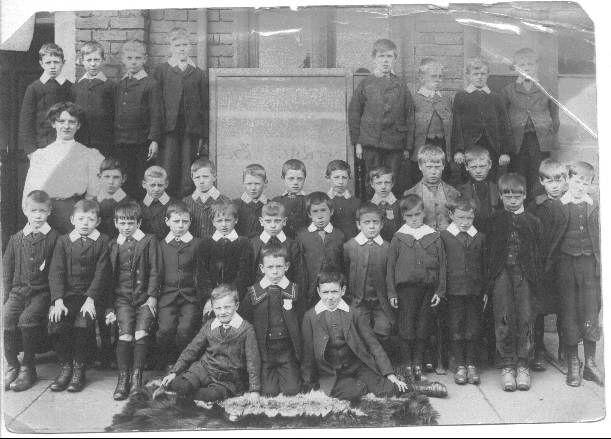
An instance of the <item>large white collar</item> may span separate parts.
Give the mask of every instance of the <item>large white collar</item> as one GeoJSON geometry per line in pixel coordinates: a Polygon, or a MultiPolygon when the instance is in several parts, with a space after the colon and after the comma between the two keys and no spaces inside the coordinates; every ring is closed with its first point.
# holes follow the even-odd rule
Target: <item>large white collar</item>
{"type": "Polygon", "coordinates": [[[51,78],[47,73],[48,72],[43,72],[43,73],[40,78],[41,83],[45,84],[51,79],[56,79],[54,80],[58,82],[58,84],[63,85],[67,80],[67,79],[62,73],[58,74],[55,78],[51,78]]]}
{"type": "Polygon", "coordinates": [[[43,224],[38,230],[35,230],[28,222],[23,229],[23,233],[25,237],[32,233],[36,231],[41,233],[44,235],[46,235],[50,232],[51,228],[48,223],[43,224]]]}
{"type": "Polygon", "coordinates": [[[351,198],[351,194],[349,190],[345,190],[343,194],[342,195],[334,194],[336,193],[332,190],[334,189],[330,189],[327,194],[328,195],[330,199],[340,196],[346,199],[350,199],[351,198]]]}
{"type": "MultiPolygon", "coordinates": [[[[164,194],[159,198],[159,202],[163,205],[166,205],[170,200],[170,198],[168,194],[164,192],[164,194]]],[[[145,206],[149,207],[154,200],[149,194],[146,194],[142,202],[146,205],[145,206]]]]}
{"type": "Polygon", "coordinates": [[[425,224],[420,227],[416,229],[412,228],[405,223],[397,232],[412,236],[414,239],[419,240],[424,236],[437,232],[433,228],[425,224]]]}
{"type": "Polygon", "coordinates": [[[100,202],[106,199],[112,199],[117,202],[121,201],[127,197],[127,195],[123,190],[122,188],[119,188],[113,195],[109,196],[106,194],[102,192],[98,193],[97,197],[96,197],[98,202],[100,202]]]}
{"type": "Polygon", "coordinates": [[[420,94],[425,97],[430,99],[434,97],[435,96],[442,97],[441,93],[437,90],[430,90],[423,87],[421,87],[418,91],[417,93],[420,94]]]}
{"type": "MultiPolygon", "coordinates": [[[[286,276],[284,276],[277,284],[280,288],[285,289],[290,285],[290,282],[286,276]]],[[[261,288],[265,289],[272,285],[274,285],[266,278],[268,277],[263,277],[259,283],[261,287],[261,288]]]]}
{"type": "Polygon", "coordinates": [[[282,195],[283,197],[286,196],[292,195],[297,196],[305,196],[306,194],[303,190],[295,194],[291,194],[289,191],[285,191],[282,195]]]}
{"type": "MultiPolygon", "coordinates": [[[[334,228],[333,229],[333,225],[330,223],[328,223],[323,230],[327,233],[332,233],[334,228]]],[[[315,223],[311,223],[309,227],[308,225],[308,231],[310,232],[314,232],[318,231],[318,228],[313,224],[315,223]]]]}
{"type": "Polygon", "coordinates": [[[145,78],[148,76],[147,72],[143,69],[136,73],[137,74],[130,75],[130,73],[125,73],[122,79],[131,78],[136,80],[140,80],[145,78]]]}
{"type": "Polygon", "coordinates": [[[95,76],[91,76],[87,73],[82,76],[79,80],[79,82],[80,82],[86,79],[90,80],[97,79],[103,82],[107,82],[107,78],[105,74],[101,71],[96,75],[95,76]]]}
{"type": "Polygon", "coordinates": [[[568,192],[566,192],[560,199],[560,200],[563,205],[570,204],[579,204],[585,202],[591,206],[595,203],[594,202],[592,198],[587,194],[585,194],[583,198],[578,200],[577,200],[568,192]]]}
{"type": "Polygon", "coordinates": [[[214,199],[212,200],[217,200],[221,194],[220,195],[220,191],[215,187],[212,187],[211,189],[206,192],[201,192],[196,189],[191,196],[193,200],[195,200],[200,199],[204,203],[210,198],[214,199]]]}
{"type": "MultiPolygon", "coordinates": [[[[361,246],[366,244],[370,241],[369,240],[363,233],[364,232],[360,232],[359,234],[354,237],[355,241],[361,246]]],[[[384,241],[382,237],[378,234],[373,240],[373,242],[380,246],[383,245],[384,241]]]]}
{"type": "MultiPolygon", "coordinates": [[[[139,229],[137,229],[132,235],[131,237],[135,239],[138,242],[142,240],[146,235],[139,229]]],[[[117,242],[119,245],[123,245],[127,239],[124,235],[120,234],[117,238],[117,242]]]]}
{"type": "Polygon", "coordinates": [[[481,88],[477,88],[471,84],[465,88],[465,91],[468,93],[472,93],[478,90],[485,92],[486,94],[490,94],[491,92],[490,88],[487,86],[485,86],[481,88]]]}
{"type": "Polygon", "coordinates": [[[252,202],[259,202],[259,201],[264,204],[268,203],[267,195],[263,194],[257,199],[256,200],[251,197],[245,192],[241,195],[241,200],[248,204],[252,202]]]}
{"type": "MultiPolygon", "coordinates": [[[[194,239],[193,235],[189,232],[186,232],[185,234],[180,237],[178,237],[179,240],[185,243],[189,243],[190,242],[194,239]]],[[[177,238],[172,232],[169,232],[165,239],[165,242],[169,244],[169,243],[177,238]]]]}
{"type": "Polygon", "coordinates": [[[394,194],[392,192],[385,198],[380,197],[377,193],[374,194],[371,200],[372,203],[377,205],[379,206],[382,202],[386,202],[391,205],[394,204],[397,200],[394,194]]]}
{"type": "Polygon", "coordinates": [[[236,241],[239,237],[237,233],[234,228],[229,234],[225,235],[218,231],[215,231],[213,235],[212,234],[212,239],[216,242],[223,238],[225,238],[232,242],[236,241]]]}
{"type": "MultiPolygon", "coordinates": [[[[446,230],[450,233],[455,236],[457,236],[461,231],[457,225],[453,222],[448,226],[446,230]]],[[[475,237],[478,232],[478,230],[473,226],[471,226],[467,231],[466,233],[471,237],[475,237]]]]}
{"type": "Polygon", "coordinates": [[[185,66],[189,65],[193,67],[196,67],[196,65],[190,57],[187,58],[187,61],[182,63],[177,59],[173,57],[170,57],[167,62],[172,67],[177,67],[177,65],[180,69],[181,64],[185,66]]]}
{"type": "MultiPolygon", "coordinates": [[[[266,244],[268,243],[272,236],[266,231],[263,231],[260,235],[259,237],[262,242],[266,244]]],[[[280,231],[276,236],[281,243],[285,242],[287,238],[284,232],[280,231]]]]}
{"type": "MultiPolygon", "coordinates": [[[[325,311],[333,312],[334,310],[329,309],[323,302],[321,299],[315,306],[315,313],[318,315],[325,311]]],[[[349,305],[342,299],[341,299],[338,304],[336,310],[340,310],[348,313],[349,311],[349,305]]]]}
{"type": "Polygon", "coordinates": [[[74,230],[69,234],[69,238],[71,242],[75,242],[80,239],[83,238],[88,238],[96,242],[101,235],[100,233],[97,229],[93,229],[95,230],[87,236],[83,236],[78,233],[78,231],[74,230]]]}
{"type": "Polygon", "coordinates": [[[523,205],[516,211],[512,212],[510,210],[510,213],[513,213],[515,215],[519,215],[524,213],[525,211],[525,209],[523,205]]]}
{"type": "MultiPolygon", "coordinates": [[[[236,312],[229,323],[229,326],[233,327],[235,329],[239,329],[243,322],[243,318],[237,313],[236,312]]],[[[218,318],[215,318],[211,324],[211,330],[213,330],[222,326],[224,326],[223,325],[218,318]]]]}

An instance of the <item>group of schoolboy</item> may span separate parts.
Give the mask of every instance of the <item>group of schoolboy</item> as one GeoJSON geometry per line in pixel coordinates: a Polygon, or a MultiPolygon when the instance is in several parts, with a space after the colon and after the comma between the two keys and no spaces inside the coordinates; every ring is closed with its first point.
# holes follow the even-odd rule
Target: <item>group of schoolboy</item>
{"type": "Polygon", "coordinates": [[[374,72],[360,83],[349,106],[349,129],[357,158],[364,160],[372,193],[364,203],[350,193],[351,167],[344,160],[332,160],[326,168],[329,192],[303,193],[307,167],[297,159],[286,160],[280,172],[287,191],[269,201],[265,194],[267,170],[255,163],[243,170],[244,194],[233,202],[217,190],[215,164],[196,153],[205,145],[205,78],[186,55],[187,34],[179,28],[171,33],[172,58],[156,69],[153,81],[142,68],[146,59],[142,43],[126,42],[122,58],[128,73],[119,84],[109,85],[100,69],[105,55],[99,43],[87,43],[81,53],[87,73],[72,89],[57,79],[64,58],[60,48],[49,45],[40,52],[44,75],[28,89],[30,123],[31,145],[45,146],[43,107],[72,97],[86,108],[81,140],[106,154],[99,171],[101,201],[84,199],[75,204],[70,220],[75,230],[61,237],[47,224],[52,199],[41,189],[29,193],[23,203],[28,224],[10,239],[4,257],[4,343],[7,366],[5,390],[24,391],[36,382],[34,357],[47,324],[61,368],[50,390],[78,392],[84,388],[87,358],[96,321],[108,351],[112,327],[117,327],[114,345],[119,373],[114,399],[121,400],[142,386],[142,375],[150,352],[167,373],[161,385],[189,398],[214,402],[243,392],[291,395],[317,387],[334,397],[354,400],[369,392],[382,396],[396,395],[408,389],[404,378],[416,380],[433,368],[431,345],[443,346],[437,368],[449,357],[456,384],[479,384],[480,338],[487,338],[502,370],[502,389],[509,391],[530,389],[530,370],[544,370],[543,316],[556,313],[562,352],[568,365],[567,384],[579,387],[582,375],[577,345],[583,340],[585,355],[583,378],[603,384],[603,375],[594,361],[599,336],[600,277],[598,205],[591,195],[595,177],[594,167],[584,162],[565,165],[547,157],[557,128],[557,110],[537,81],[537,55],[528,48],[515,53],[516,81],[497,94],[487,87],[488,65],[479,58],[467,63],[469,85],[451,101],[440,93],[442,65],[427,59],[421,64],[422,85],[414,98],[393,72],[398,50],[390,40],[377,40],[373,50],[374,72]],[[415,185],[396,198],[399,161],[411,158],[415,185]],[[156,156],[162,136],[162,166],[145,166],[147,160],[156,156]],[[196,189],[181,200],[167,195],[184,193],[192,181],[196,189]],[[457,189],[442,180],[442,175],[456,180],[457,189]],[[140,182],[146,193],[139,203],[139,190],[140,182]],[[489,317],[491,331],[483,331],[489,317]]]}

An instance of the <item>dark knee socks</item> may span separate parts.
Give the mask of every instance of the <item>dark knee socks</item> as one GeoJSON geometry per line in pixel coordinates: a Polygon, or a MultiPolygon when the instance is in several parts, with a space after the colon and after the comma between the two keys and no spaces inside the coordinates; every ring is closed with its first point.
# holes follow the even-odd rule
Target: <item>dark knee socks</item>
{"type": "Polygon", "coordinates": [[[117,343],[116,353],[117,357],[117,363],[119,371],[130,371],[132,364],[132,356],[134,348],[133,343],[130,341],[119,340],[117,343]]]}
{"type": "Polygon", "coordinates": [[[134,350],[134,358],[133,365],[134,369],[140,369],[140,370],[144,369],[145,365],[148,348],[149,342],[149,338],[150,337],[146,336],[142,338],[137,340],[136,339],[134,350]]]}
{"type": "Polygon", "coordinates": [[[422,339],[418,339],[417,341],[416,339],[416,345],[414,353],[414,357],[413,360],[416,365],[422,365],[424,358],[424,353],[427,347],[427,341],[422,339]]]}
{"type": "Polygon", "coordinates": [[[35,356],[38,346],[39,341],[41,337],[42,332],[42,328],[38,327],[31,327],[29,328],[22,328],[21,333],[22,331],[23,350],[24,354],[22,364],[25,366],[33,367],[35,363],[35,356]]]}
{"type": "Polygon", "coordinates": [[[465,344],[464,340],[452,340],[452,355],[454,356],[455,362],[457,366],[466,366],[465,351],[465,344]]]}
{"type": "Polygon", "coordinates": [[[535,321],[535,351],[545,351],[544,338],[544,315],[538,315],[535,321]]]}
{"type": "Polygon", "coordinates": [[[82,328],[78,327],[73,329],[74,335],[74,353],[73,355],[75,363],[82,364],[86,363],[90,337],[90,330],[87,328],[82,328]]]}
{"type": "Polygon", "coordinates": [[[478,342],[473,340],[466,340],[465,360],[467,365],[477,365],[479,357],[478,352],[478,342]]]}
{"type": "Polygon", "coordinates": [[[15,330],[4,330],[4,352],[6,360],[9,366],[19,368],[18,353],[18,332],[15,328],[15,330]]]}
{"type": "Polygon", "coordinates": [[[401,339],[400,343],[400,347],[401,361],[404,365],[411,365],[413,360],[412,350],[413,352],[414,341],[405,339],[401,339]]]}
{"type": "Polygon", "coordinates": [[[53,336],[53,341],[54,349],[61,363],[71,363],[73,359],[73,337],[71,331],[63,331],[58,333],[53,336]]]}

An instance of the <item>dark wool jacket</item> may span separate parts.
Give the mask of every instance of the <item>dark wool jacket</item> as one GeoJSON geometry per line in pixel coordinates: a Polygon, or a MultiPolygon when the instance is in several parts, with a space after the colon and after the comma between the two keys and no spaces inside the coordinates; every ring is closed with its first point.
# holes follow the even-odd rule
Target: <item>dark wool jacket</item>
{"type": "Polygon", "coordinates": [[[348,110],[348,120],[350,137],[352,144],[358,144],[389,150],[412,150],[414,134],[414,105],[412,96],[407,87],[406,83],[393,74],[388,78],[379,78],[374,75],[370,75],[362,80],[357,87],[350,102],[348,110]]]}
{"type": "Polygon", "coordinates": [[[292,239],[296,238],[298,232],[309,225],[309,218],[306,207],[306,195],[296,195],[294,196],[288,195],[274,197],[273,201],[279,202],[284,205],[287,222],[283,230],[287,236],[292,239]]]}
{"type": "Polygon", "coordinates": [[[105,305],[107,300],[105,296],[108,287],[111,271],[109,256],[109,238],[103,234],[95,241],[88,239],[86,246],[82,248],[79,241],[72,243],[68,234],[58,238],[51,263],[49,274],[49,282],[52,302],[59,298],[63,298],[73,295],[79,296],[84,295],[93,299],[98,304],[105,305]]]}
{"type": "Polygon", "coordinates": [[[203,307],[208,297],[205,294],[203,284],[203,274],[201,270],[201,253],[202,241],[198,238],[194,238],[188,243],[180,243],[177,248],[174,242],[167,243],[164,239],[159,242],[159,250],[160,262],[158,267],[162,269],[159,272],[159,280],[160,290],[158,304],[160,307],[165,306],[171,303],[180,295],[190,302],[203,307]]]}
{"type": "Polygon", "coordinates": [[[474,237],[469,237],[469,244],[467,248],[459,238],[446,230],[441,232],[441,238],[445,248],[447,266],[446,271],[446,295],[457,296],[473,295],[478,296],[486,294],[484,275],[484,267],[485,235],[479,231],[474,237]]]}
{"type": "Polygon", "coordinates": [[[399,204],[399,199],[396,202],[390,205],[381,203],[377,206],[382,210],[384,214],[382,230],[381,230],[380,234],[385,241],[390,242],[396,232],[401,226],[403,221],[401,215],[399,204]]]}
{"type": "Polygon", "coordinates": [[[67,80],[61,85],[56,81],[51,79],[44,84],[38,79],[27,87],[22,103],[21,108],[19,122],[19,148],[27,154],[32,152],[39,148],[45,147],[56,140],[56,131],[47,120],[46,115],[51,106],[59,102],[67,101],[71,101],[71,88],[73,84],[67,80]]]}
{"type": "Polygon", "coordinates": [[[488,199],[486,204],[479,197],[474,187],[474,183],[470,180],[457,188],[463,197],[474,200],[476,207],[476,216],[474,224],[477,229],[487,233],[488,222],[493,213],[503,208],[500,198],[500,195],[497,184],[491,181],[486,180],[485,182],[488,188],[488,199]]]}
{"type": "Polygon", "coordinates": [[[431,120],[435,111],[440,117],[443,124],[443,130],[445,135],[446,145],[450,144],[452,125],[452,102],[448,97],[435,95],[431,98],[425,96],[419,93],[415,93],[414,97],[415,113],[414,150],[411,155],[411,159],[414,163],[418,161],[417,153],[421,147],[425,145],[428,132],[431,120]]]}
{"type": "Polygon", "coordinates": [[[114,126],[115,144],[141,145],[153,141],[160,142],[163,119],[161,103],[161,93],[157,81],[148,76],[139,80],[126,78],[122,79],[116,87],[115,104],[115,115],[114,126]]]}
{"type": "Polygon", "coordinates": [[[358,232],[356,224],[356,212],[359,208],[361,204],[360,200],[353,196],[347,199],[341,196],[336,196],[330,200],[333,211],[331,222],[332,224],[343,232],[345,241],[355,236],[358,232]]]}
{"type": "Polygon", "coordinates": [[[259,392],[261,388],[260,374],[261,375],[260,357],[254,327],[245,320],[238,329],[232,327],[230,335],[226,338],[221,337],[220,328],[210,329],[214,319],[207,322],[184,350],[170,371],[172,373],[180,374],[188,370],[200,378],[208,377],[215,383],[226,387],[233,396],[240,394],[247,390],[254,392],[259,392]]]}
{"type": "Polygon", "coordinates": [[[3,303],[7,301],[10,293],[28,296],[33,293],[50,291],[48,277],[53,253],[59,234],[52,229],[45,235],[41,235],[35,239],[24,236],[23,229],[10,237],[3,258],[3,303]]]}
{"type": "Polygon", "coordinates": [[[179,113],[184,117],[185,132],[208,140],[208,83],[205,73],[199,68],[188,64],[184,73],[178,66],[172,67],[167,61],[156,66],[153,75],[161,87],[161,96],[163,108],[164,123],[163,132],[171,132],[175,130],[179,113]]]}
{"type": "Polygon", "coordinates": [[[240,198],[233,200],[238,209],[237,216],[238,221],[236,225],[236,231],[240,237],[241,236],[248,238],[252,238],[260,235],[263,229],[259,221],[261,215],[261,211],[264,203],[260,201],[255,203],[254,202],[248,203],[245,202],[240,198]]]}
{"type": "Polygon", "coordinates": [[[464,152],[469,145],[477,142],[484,132],[492,149],[498,154],[508,154],[514,152],[514,142],[503,96],[494,92],[488,94],[476,92],[468,93],[463,90],[456,93],[453,103],[453,122],[451,148],[452,155],[458,152],[464,152]]]}
{"type": "MultiPolygon", "coordinates": [[[[329,339],[326,327],[324,315],[324,311],[318,315],[313,307],[305,313],[302,324],[303,346],[303,359],[301,365],[303,382],[311,385],[318,382],[322,391],[329,396],[337,380],[337,375],[335,370],[325,358],[325,353],[329,339]]],[[[333,311],[341,313],[343,333],[347,344],[356,357],[375,373],[384,376],[394,373],[390,360],[374,334],[370,324],[362,314],[355,311],[351,306],[349,313],[339,310],[333,311]]]]}
{"type": "MultiPolygon", "coordinates": [[[[298,286],[303,287],[304,277],[304,270],[303,251],[300,244],[296,241],[287,237],[286,241],[280,244],[287,250],[288,255],[289,269],[287,270],[286,277],[292,282],[296,283],[298,286]]],[[[253,269],[251,279],[254,282],[260,280],[263,276],[259,266],[262,263],[261,258],[261,251],[265,245],[258,235],[257,237],[251,238],[250,241],[253,251],[253,269]]]]}
{"type": "MultiPolygon", "coordinates": [[[[101,221],[98,227],[98,230],[112,239],[118,237],[118,231],[115,226],[114,221],[114,210],[119,203],[115,199],[111,198],[106,198],[99,202],[96,196],[95,200],[99,203],[100,207],[100,219],[101,221]]],[[[119,202],[123,203],[129,201],[131,201],[131,197],[126,196],[119,202]]]]}
{"type": "MultiPolygon", "coordinates": [[[[243,315],[254,327],[262,361],[268,361],[267,344],[267,336],[269,329],[269,319],[268,306],[269,296],[267,291],[257,282],[253,286],[249,287],[246,298],[241,304],[241,311],[243,315]]],[[[290,309],[282,308],[282,314],[288,331],[295,355],[297,360],[301,362],[302,354],[302,341],[298,318],[297,301],[298,303],[299,290],[297,285],[291,282],[287,288],[281,292],[283,300],[290,301],[291,305],[290,309]]]]}
{"type": "Polygon", "coordinates": [[[160,275],[163,271],[162,261],[158,240],[152,235],[147,235],[140,240],[136,242],[130,274],[131,276],[131,294],[124,296],[117,289],[120,272],[119,259],[119,245],[116,239],[112,240],[110,244],[110,260],[112,268],[112,275],[113,287],[108,295],[108,301],[107,308],[113,308],[118,297],[128,299],[134,307],[140,306],[146,302],[149,297],[158,297],[160,293],[160,275]]]}
{"type": "Polygon", "coordinates": [[[102,81],[99,79],[89,79],[85,78],[77,82],[72,88],[72,96],[73,102],[81,107],[85,112],[85,117],[75,137],[77,141],[89,147],[102,148],[107,149],[114,144],[114,134],[113,130],[116,90],[116,83],[110,80],[102,81]]]}
{"type": "Polygon", "coordinates": [[[141,200],[140,205],[142,212],[142,220],[141,229],[144,233],[156,235],[157,240],[161,242],[167,235],[169,233],[169,229],[165,221],[167,207],[176,199],[171,198],[168,203],[164,205],[157,203],[146,206],[141,200]]]}

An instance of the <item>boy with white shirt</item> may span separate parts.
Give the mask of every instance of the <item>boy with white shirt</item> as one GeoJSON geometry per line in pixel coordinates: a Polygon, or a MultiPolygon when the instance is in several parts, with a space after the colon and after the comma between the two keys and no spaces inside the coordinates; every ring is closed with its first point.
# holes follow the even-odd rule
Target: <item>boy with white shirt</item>
{"type": "Polygon", "coordinates": [[[327,194],[330,198],[333,211],[332,224],[343,232],[345,241],[357,235],[356,220],[356,212],[360,204],[360,200],[351,194],[348,185],[351,178],[351,172],[349,164],[343,160],[332,160],[327,166],[325,176],[331,186],[327,194]]]}
{"type": "Polygon", "coordinates": [[[169,229],[166,220],[166,211],[169,203],[175,201],[166,192],[168,185],[168,176],[166,170],[159,166],[152,166],[145,170],[142,186],[147,192],[141,203],[142,213],[142,223],[141,228],[144,233],[150,234],[154,234],[160,243],[166,237],[169,229]]]}
{"type": "Polygon", "coordinates": [[[10,238],[3,259],[3,320],[4,352],[7,364],[6,373],[4,382],[5,390],[23,391],[32,387],[37,379],[34,357],[46,323],[50,302],[48,275],[51,260],[58,235],[47,223],[51,208],[51,200],[46,192],[35,190],[28,194],[25,201],[24,213],[28,220],[25,227],[10,238]],[[18,358],[19,331],[24,354],[20,365],[18,358]]]}
{"type": "Polygon", "coordinates": [[[267,182],[266,170],[261,164],[250,164],[243,169],[243,181],[244,191],[241,197],[234,200],[235,206],[237,207],[236,218],[236,231],[239,236],[243,236],[249,239],[259,235],[262,231],[262,227],[259,221],[261,214],[262,206],[268,202],[267,196],[263,193],[265,189],[267,182]]]}
{"type": "Polygon", "coordinates": [[[380,233],[382,237],[385,241],[390,242],[395,233],[401,225],[401,217],[398,200],[392,192],[394,184],[394,175],[391,169],[385,166],[381,166],[370,171],[369,176],[370,184],[374,192],[371,202],[380,208],[384,215],[382,229],[380,233]]]}
{"type": "Polygon", "coordinates": [[[120,235],[111,242],[109,251],[114,281],[107,296],[105,319],[108,324],[117,321],[119,331],[116,354],[119,372],[117,385],[113,395],[114,400],[122,400],[142,386],[142,375],[148,350],[151,328],[155,320],[159,287],[159,274],[162,269],[159,246],[155,236],[144,234],[140,229],[142,214],[139,204],[134,201],[123,201],[116,207],[113,220],[120,235]]]}
{"type": "Polygon", "coordinates": [[[216,179],[216,169],[214,163],[208,159],[204,158],[197,158],[191,165],[191,176],[192,180],[195,185],[195,189],[193,193],[183,198],[183,202],[188,206],[192,217],[191,232],[195,237],[203,238],[211,236],[215,230],[212,219],[211,206],[221,195],[218,189],[214,186],[216,179]]]}

